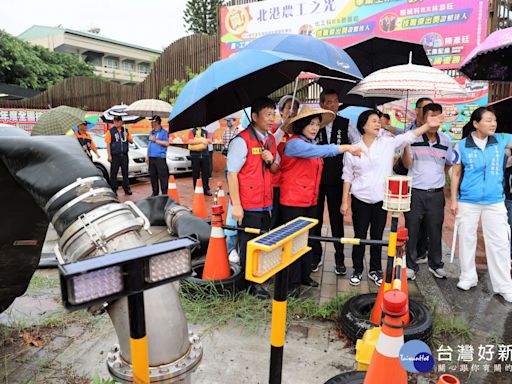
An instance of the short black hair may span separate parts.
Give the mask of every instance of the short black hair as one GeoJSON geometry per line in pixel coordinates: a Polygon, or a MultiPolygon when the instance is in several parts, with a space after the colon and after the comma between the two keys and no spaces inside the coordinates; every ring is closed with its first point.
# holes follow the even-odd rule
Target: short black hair
{"type": "Polygon", "coordinates": [[[420,108],[420,105],[425,101],[429,101],[433,103],[434,102],[433,99],[432,99],[428,97],[423,97],[419,98],[416,102],[416,108],[420,108]]]}
{"type": "Polygon", "coordinates": [[[423,108],[423,115],[427,115],[425,114],[430,111],[434,112],[438,112],[442,113],[443,111],[442,105],[437,103],[432,103],[425,105],[423,108]]]}
{"type": "Polygon", "coordinates": [[[275,110],[275,103],[270,98],[266,97],[259,97],[254,100],[253,101],[251,105],[251,113],[254,113],[259,114],[260,111],[266,108],[270,108],[275,110]]]}
{"type": "Polygon", "coordinates": [[[391,119],[391,116],[387,113],[383,113],[382,116],[383,117],[389,120],[391,119]]]}
{"type": "Polygon", "coordinates": [[[324,103],[327,95],[334,95],[338,96],[338,93],[333,89],[326,89],[322,91],[320,95],[320,103],[324,103]]]}
{"type": "Polygon", "coordinates": [[[114,121],[122,121],[122,116],[114,116],[113,122],[114,121]]]}
{"type": "Polygon", "coordinates": [[[322,121],[322,115],[320,114],[316,114],[314,115],[306,116],[306,117],[299,119],[292,124],[292,132],[296,135],[301,135],[305,127],[310,124],[313,119],[315,118],[319,118],[320,122],[322,121]]]}
{"type": "Polygon", "coordinates": [[[160,124],[161,124],[161,117],[159,116],[153,116],[152,121],[154,121],[160,124]]]}
{"type": "Polygon", "coordinates": [[[377,110],[370,109],[363,112],[359,115],[357,122],[357,130],[361,133],[359,134],[364,135],[364,128],[363,128],[366,124],[368,120],[371,115],[375,115],[379,116],[379,114],[377,110]]]}
{"type": "Polygon", "coordinates": [[[467,137],[472,132],[476,130],[473,123],[475,122],[479,122],[482,120],[484,112],[490,112],[496,115],[495,109],[493,107],[485,106],[484,107],[480,107],[474,110],[472,114],[471,115],[470,120],[463,128],[463,138],[467,137]]]}

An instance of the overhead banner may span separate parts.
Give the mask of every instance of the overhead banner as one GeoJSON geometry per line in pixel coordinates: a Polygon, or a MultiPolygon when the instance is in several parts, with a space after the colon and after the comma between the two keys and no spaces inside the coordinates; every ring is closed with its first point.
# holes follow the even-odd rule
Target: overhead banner
{"type": "Polygon", "coordinates": [[[279,33],[308,34],[343,48],[374,36],[420,43],[424,46],[432,65],[440,69],[458,69],[465,58],[486,36],[487,12],[487,0],[453,0],[449,1],[431,0],[268,0],[237,6],[221,7],[221,57],[225,58],[243,48],[251,41],[266,34],[279,33]]]}

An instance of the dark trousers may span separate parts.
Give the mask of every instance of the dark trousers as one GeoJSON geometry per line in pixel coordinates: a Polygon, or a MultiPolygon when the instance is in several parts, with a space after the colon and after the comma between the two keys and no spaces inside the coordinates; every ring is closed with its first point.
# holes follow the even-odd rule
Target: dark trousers
{"type": "Polygon", "coordinates": [[[429,247],[429,240],[428,233],[425,221],[423,220],[420,224],[420,228],[417,241],[416,250],[418,256],[422,256],[426,255],[429,247]]]}
{"type": "Polygon", "coordinates": [[[282,224],[280,214],[280,187],[273,187],[273,203],[272,210],[271,223],[271,227],[272,229],[282,224]]]}
{"type": "Polygon", "coordinates": [[[119,171],[119,168],[121,168],[122,176],[122,185],[124,190],[126,191],[130,189],[128,175],[128,154],[119,154],[117,155],[111,155],[112,160],[111,164],[110,181],[111,186],[114,192],[116,192],[118,187],[117,179],[117,175],[119,171]]]}
{"type": "Polygon", "coordinates": [[[162,195],[166,195],[168,191],[168,182],[169,174],[167,164],[165,158],[149,157],[149,171],[151,180],[152,192],[153,196],[159,196],[159,183],[162,195]]]}
{"type": "MultiPolygon", "coordinates": [[[[313,233],[318,236],[321,236],[321,231],[323,223],[324,207],[326,197],[332,236],[335,237],[344,237],[344,230],[343,217],[340,211],[342,200],[342,193],[343,185],[320,185],[317,208],[317,215],[316,217],[319,221],[318,225],[313,229],[313,233]]],[[[334,243],[335,251],[335,260],[336,266],[344,266],[344,245],[339,242],[334,243]]],[[[318,241],[313,242],[313,264],[317,264],[320,262],[322,254],[322,244],[318,241]]]]}
{"type": "Polygon", "coordinates": [[[210,163],[209,172],[209,176],[211,179],[213,172],[213,153],[214,153],[213,151],[209,151],[209,157],[210,163]]]}
{"type": "MultiPolygon", "coordinates": [[[[309,251],[289,266],[289,281],[288,285],[290,289],[300,286],[301,282],[309,279],[311,271],[312,259],[313,252],[309,251]]],[[[315,218],[317,207],[316,206],[308,207],[294,207],[282,205],[280,207],[280,213],[282,221],[281,224],[286,223],[300,216],[315,218]]],[[[312,246],[311,241],[308,241],[308,246],[312,246]]]]}
{"type": "MultiPolygon", "coordinates": [[[[244,210],[244,215],[241,226],[243,227],[257,228],[268,231],[270,228],[270,211],[248,211],[244,210]]],[[[247,251],[247,242],[260,235],[243,232],[241,230],[238,234],[238,242],[239,250],[240,262],[242,269],[243,276],[245,276],[246,259],[247,251]]]]}
{"type": "MultiPolygon", "coordinates": [[[[352,218],[354,229],[355,238],[366,239],[368,230],[370,227],[370,239],[375,240],[382,240],[383,233],[385,226],[388,212],[382,209],[382,201],[377,203],[371,204],[361,201],[352,195],[351,200],[352,218]]],[[[364,256],[365,246],[354,246],[352,253],[353,264],[355,273],[362,273],[364,269],[364,256]]],[[[370,246],[370,271],[382,270],[381,261],[382,246],[370,246]]]]}
{"type": "Polygon", "coordinates": [[[193,186],[195,189],[197,179],[201,176],[203,184],[204,191],[210,191],[209,185],[210,169],[210,160],[209,156],[203,156],[201,157],[191,157],[192,172],[193,182],[193,186]]]}
{"type": "Polygon", "coordinates": [[[419,268],[416,262],[418,255],[417,251],[418,247],[418,241],[422,233],[428,237],[428,264],[434,270],[443,267],[442,256],[442,228],[444,220],[444,208],[445,202],[444,191],[429,192],[413,188],[411,198],[411,210],[405,213],[406,225],[408,232],[409,239],[407,245],[407,267],[417,272],[419,268]],[[423,230],[421,224],[424,223],[423,230]]]}

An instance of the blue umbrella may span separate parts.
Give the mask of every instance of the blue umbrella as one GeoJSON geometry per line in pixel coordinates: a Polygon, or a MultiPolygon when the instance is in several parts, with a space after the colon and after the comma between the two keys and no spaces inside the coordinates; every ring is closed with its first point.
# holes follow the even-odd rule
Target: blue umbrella
{"type": "MultiPolygon", "coordinates": [[[[266,50],[287,53],[299,56],[310,60],[317,61],[326,68],[339,72],[334,75],[336,78],[343,74],[345,79],[360,80],[363,76],[354,61],[344,50],[324,41],[308,35],[290,34],[270,34],[261,37],[253,41],[244,48],[245,50],[250,49],[266,50]]],[[[333,75],[331,71],[321,69],[314,74],[321,75],[333,76],[333,75]]]]}
{"type": "Polygon", "coordinates": [[[279,52],[263,51],[251,49],[245,49],[228,58],[214,63],[207,70],[190,80],[179,94],[169,118],[170,132],[201,126],[205,126],[212,122],[250,105],[255,98],[268,95],[292,81],[303,71],[315,73],[322,72],[333,76],[345,74],[327,67],[319,60],[315,60],[279,52]]]}

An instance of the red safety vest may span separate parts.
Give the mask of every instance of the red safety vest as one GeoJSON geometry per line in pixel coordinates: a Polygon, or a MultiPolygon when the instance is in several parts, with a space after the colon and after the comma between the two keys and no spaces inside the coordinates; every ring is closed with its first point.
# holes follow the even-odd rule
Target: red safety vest
{"type": "MultiPolygon", "coordinates": [[[[298,207],[305,207],[316,206],[318,199],[318,195],[323,166],[323,158],[306,158],[290,157],[285,154],[284,149],[280,152],[281,158],[281,175],[280,198],[280,203],[287,206],[298,207]]],[[[295,134],[286,142],[288,143],[294,140],[305,140],[295,134]]]]}
{"type": "Polygon", "coordinates": [[[251,128],[247,128],[238,135],[245,141],[248,151],[245,163],[238,174],[239,192],[241,204],[243,209],[257,209],[272,206],[273,201],[272,178],[272,174],[269,167],[265,166],[262,157],[262,147],[270,151],[275,159],[276,151],[276,145],[274,137],[270,133],[263,146],[251,128]]]}
{"type": "MultiPolygon", "coordinates": [[[[281,157],[283,152],[287,141],[289,140],[291,136],[287,133],[286,132],[282,138],[280,143],[277,143],[277,152],[278,152],[281,157]]],[[[282,178],[281,175],[281,170],[279,169],[274,175],[273,173],[272,186],[275,187],[280,187],[282,178]]]]}

